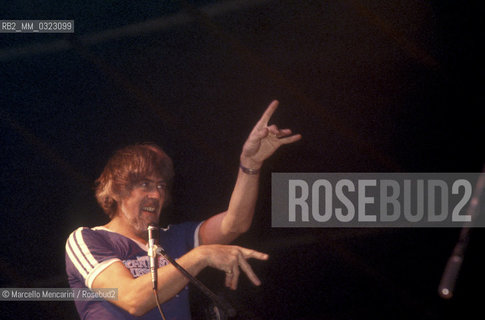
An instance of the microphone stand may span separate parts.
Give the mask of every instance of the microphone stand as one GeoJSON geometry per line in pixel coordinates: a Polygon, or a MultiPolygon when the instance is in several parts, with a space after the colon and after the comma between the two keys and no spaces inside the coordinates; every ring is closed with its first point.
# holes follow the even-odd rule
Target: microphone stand
{"type": "Polygon", "coordinates": [[[211,299],[214,304],[219,307],[226,312],[229,317],[234,317],[237,313],[235,309],[227,302],[223,300],[215,294],[209,289],[200,281],[194,277],[189,273],[172,258],[171,258],[161,246],[155,246],[156,253],[160,254],[164,257],[171,263],[187,278],[200,290],[211,299]]]}
{"type": "Polygon", "coordinates": [[[483,192],[485,185],[485,167],[484,165],[482,172],[478,178],[475,191],[473,195],[469,206],[466,213],[471,216],[471,222],[467,223],[462,229],[459,236],[459,239],[453,250],[452,254],[447,263],[438,288],[439,295],[444,299],[450,299],[453,295],[455,285],[464,257],[469,241],[472,222],[473,223],[478,215],[479,210],[480,198],[483,192]]]}

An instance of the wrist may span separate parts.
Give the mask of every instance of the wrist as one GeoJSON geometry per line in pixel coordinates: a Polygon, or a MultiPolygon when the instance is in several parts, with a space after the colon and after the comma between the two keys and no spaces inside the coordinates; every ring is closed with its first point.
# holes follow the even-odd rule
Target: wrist
{"type": "Polygon", "coordinates": [[[240,159],[240,167],[243,172],[249,174],[256,174],[260,172],[263,163],[262,162],[253,160],[253,159],[241,156],[240,159]]]}
{"type": "Polygon", "coordinates": [[[209,259],[211,255],[207,253],[207,246],[203,245],[200,245],[192,250],[192,251],[196,256],[197,265],[200,270],[206,268],[210,263],[209,259]]]}
{"type": "Polygon", "coordinates": [[[239,166],[242,172],[248,175],[258,175],[260,173],[260,169],[256,169],[248,168],[240,164],[239,166]]]}

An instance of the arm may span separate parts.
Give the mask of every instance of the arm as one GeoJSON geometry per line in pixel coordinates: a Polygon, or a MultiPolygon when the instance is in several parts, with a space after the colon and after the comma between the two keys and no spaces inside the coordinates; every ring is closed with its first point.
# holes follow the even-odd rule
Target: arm
{"type": "Polygon", "coordinates": [[[224,243],[229,243],[248,230],[251,224],[253,217],[258,193],[259,177],[259,173],[264,161],[272,155],[280,146],[298,141],[302,136],[298,134],[293,136],[290,129],[280,129],[275,125],[268,126],[268,122],[278,105],[278,101],[274,100],[268,107],[251,132],[243,147],[240,159],[241,166],[251,169],[256,171],[251,174],[244,172],[242,168],[239,168],[237,179],[227,210],[212,217],[207,220],[202,224],[199,235],[201,244],[224,243]]]}
{"type": "MultiPolygon", "coordinates": [[[[201,246],[192,250],[176,261],[194,277],[206,267],[212,267],[226,272],[226,285],[233,290],[237,288],[238,279],[241,269],[255,285],[260,285],[260,281],[246,260],[250,258],[255,258],[261,260],[265,260],[269,257],[263,253],[241,247],[233,246],[213,245],[209,246],[201,246]]],[[[93,283],[92,288],[118,288],[118,300],[109,300],[114,304],[135,316],[141,316],[156,306],[152,289],[151,277],[149,273],[134,279],[128,269],[119,261],[109,266],[97,276],[93,283]]],[[[188,281],[173,265],[169,264],[158,269],[158,294],[160,303],[167,301],[183,289],[188,281]]]]}

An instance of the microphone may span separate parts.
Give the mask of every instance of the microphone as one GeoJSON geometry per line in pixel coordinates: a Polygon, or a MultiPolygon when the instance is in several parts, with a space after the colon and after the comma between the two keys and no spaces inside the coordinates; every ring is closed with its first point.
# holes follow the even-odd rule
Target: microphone
{"type": "Polygon", "coordinates": [[[485,188],[485,164],[482,171],[476,182],[476,187],[466,213],[471,217],[471,222],[466,223],[462,228],[459,237],[459,239],[453,250],[452,254],[447,263],[438,288],[439,295],[444,299],[449,299],[453,296],[456,283],[470,238],[471,228],[478,217],[480,210],[480,199],[485,188]]]}
{"type": "Polygon", "coordinates": [[[148,249],[149,263],[152,281],[153,289],[157,290],[157,270],[158,266],[157,255],[157,250],[159,242],[159,229],[155,224],[150,224],[147,229],[148,233],[148,249]]]}

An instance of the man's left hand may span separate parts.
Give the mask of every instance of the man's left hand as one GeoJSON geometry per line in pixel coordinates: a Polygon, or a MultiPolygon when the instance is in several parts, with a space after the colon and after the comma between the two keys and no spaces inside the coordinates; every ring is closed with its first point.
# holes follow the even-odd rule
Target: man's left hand
{"type": "Polygon", "coordinates": [[[275,124],[268,126],[268,123],[271,117],[278,106],[279,102],[275,99],[267,108],[258,122],[251,132],[243,147],[241,158],[241,164],[245,167],[253,169],[259,169],[262,165],[263,161],[270,157],[281,145],[294,143],[303,137],[299,134],[292,135],[292,131],[289,129],[279,129],[275,124]]]}

